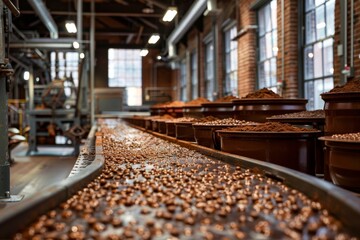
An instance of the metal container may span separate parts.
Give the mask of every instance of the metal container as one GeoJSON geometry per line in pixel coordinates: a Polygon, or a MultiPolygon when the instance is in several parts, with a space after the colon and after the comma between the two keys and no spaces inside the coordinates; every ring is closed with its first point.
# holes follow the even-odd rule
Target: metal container
{"type": "Polygon", "coordinates": [[[194,142],[195,140],[194,135],[194,131],[191,122],[176,122],[175,125],[176,135],[176,139],[189,141],[194,142]]]}
{"type": "Polygon", "coordinates": [[[220,130],[229,127],[234,127],[234,125],[193,125],[194,133],[195,141],[196,139],[197,144],[214,149],[220,150],[220,139],[218,135],[216,134],[216,130],[220,130]]]}
{"type": "Polygon", "coordinates": [[[313,175],[315,175],[316,140],[320,133],[319,131],[309,132],[248,132],[232,131],[218,130],[220,138],[221,146],[222,151],[256,159],[276,164],[296,170],[313,175]]]}
{"type": "Polygon", "coordinates": [[[325,135],[329,135],[345,133],[360,132],[360,92],[345,92],[343,93],[325,93],[320,95],[325,102],[324,108],[325,112],[325,135]]]}
{"type": "Polygon", "coordinates": [[[335,184],[353,191],[360,192],[360,141],[356,141],[344,140],[335,139],[329,136],[321,137],[319,139],[325,142],[325,160],[329,168],[329,172],[332,182],[335,184]]]}
{"type": "Polygon", "coordinates": [[[176,133],[175,124],[173,121],[167,121],[165,122],[166,126],[166,134],[167,136],[176,137],[176,133]]]}
{"type": "Polygon", "coordinates": [[[233,107],[234,113],[234,118],[237,119],[250,121],[261,122],[266,122],[266,118],[275,115],[297,112],[304,111],[306,110],[307,99],[285,99],[281,98],[261,99],[252,99],[237,99],[232,101],[234,105],[233,107]]]}
{"type": "Polygon", "coordinates": [[[219,119],[232,118],[234,117],[233,104],[232,102],[208,102],[210,103],[205,103],[201,104],[202,106],[202,112],[205,117],[207,116],[211,116],[215,117],[219,119]]]}
{"type": "Polygon", "coordinates": [[[202,107],[201,105],[198,105],[194,106],[184,106],[183,109],[183,116],[185,117],[202,118],[204,116],[202,111],[202,107]]]}

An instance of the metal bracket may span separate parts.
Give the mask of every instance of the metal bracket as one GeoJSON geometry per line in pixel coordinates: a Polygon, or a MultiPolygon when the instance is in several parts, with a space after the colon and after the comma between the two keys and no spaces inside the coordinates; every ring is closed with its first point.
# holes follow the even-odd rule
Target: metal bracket
{"type": "Polygon", "coordinates": [[[3,76],[8,76],[6,77],[13,75],[14,71],[14,69],[12,67],[11,63],[10,63],[8,58],[4,58],[4,63],[0,64],[0,75],[3,76]]]}
{"type": "Polygon", "coordinates": [[[24,197],[24,195],[10,195],[10,194],[9,192],[9,197],[5,198],[0,198],[0,203],[18,202],[22,200],[24,197]]]}

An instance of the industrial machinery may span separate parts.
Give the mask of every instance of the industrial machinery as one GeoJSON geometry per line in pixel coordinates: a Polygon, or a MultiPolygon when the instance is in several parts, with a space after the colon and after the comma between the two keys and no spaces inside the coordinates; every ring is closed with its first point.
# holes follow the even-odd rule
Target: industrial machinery
{"type": "MultiPolygon", "coordinates": [[[[73,154],[78,155],[79,151],[79,147],[82,137],[88,132],[86,118],[87,99],[82,95],[82,91],[87,91],[86,85],[81,84],[81,74],[79,74],[79,87],[75,86],[71,76],[64,79],[55,79],[46,86],[29,84],[28,91],[29,108],[28,112],[30,129],[29,138],[29,146],[27,154],[32,156],[38,152],[38,145],[74,146],[73,154]]],[[[80,63],[80,68],[84,65],[80,63]]]]}

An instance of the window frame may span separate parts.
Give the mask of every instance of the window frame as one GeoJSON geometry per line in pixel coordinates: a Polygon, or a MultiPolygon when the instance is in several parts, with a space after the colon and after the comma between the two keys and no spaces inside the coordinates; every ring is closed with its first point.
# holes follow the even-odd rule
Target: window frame
{"type": "Polygon", "coordinates": [[[214,100],[215,84],[215,72],[214,65],[215,67],[214,50],[215,52],[214,40],[212,36],[212,34],[210,34],[204,38],[204,55],[205,59],[204,64],[204,74],[205,92],[205,96],[208,100],[212,101],[214,100]],[[212,78],[208,80],[208,69],[209,63],[212,63],[212,78]],[[211,54],[208,54],[208,47],[211,43],[212,49],[211,54]],[[211,56],[211,61],[208,61],[208,56],[211,56]],[[211,94],[210,95],[209,90],[213,89],[211,94]],[[211,87],[211,89],[208,88],[211,87]]]}
{"type": "Polygon", "coordinates": [[[143,104],[142,89],[143,85],[142,80],[142,58],[140,55],[140,49],[114,48],[108,48],[108,88],[116,88],[120,87],[125,89],[127,93],[129,91],[133,93],[131,94],[126,94],[127,97],[126,102],[128,106],[140,106],[143,104]],[[114,51],[113,56],[115,58],[110,58],[111,51],[114,51]],[[110,77],[110,72],[113,71],[114,77],[110,77]],[[120,79],[115,82],[111,83],[112,79],[120,79]],[[110,68],[114,66],[118,66],[113,69],[110,68]],[[125,75],[123,77],[121,73],[125,75]],[[133,98],[136,96],[136,99],[133,98]],[[133,97],[132,99],[129,98],[133,97]],[[119,78],[122,77],[122,79],[119,78]]]}
{"type": "Polygon", "coordinates": [[[236,40],[232,40],[237,36],[237,26],[236,21],[227,21],[231,23],[227,23],[225,27],[223,29],[223,40],[224,38],[223,45],[224,54],[223,63],[224,78],[223,85],[223,94],[224,96],[229,95],[238,96],[239,92],[238,83],[238,45],[236,40]],[[232,70],[230,65],[230,71],[228,71],[227,66],[227,57],[229,57],[230,58],[230,62],[231,64],[231,54],[234,50],[235,51],[236,61],[236,68],[232,70]],[[234,75],[236,80],[234,85],[236,86],[234,90],[231,90],[231,77],[232,73],[234,75]],[[228,35],[229,33],[229,49],[226,48],[227,33],[228,35]],[[232,42],[236,42],[236,48],[231,48],[232,42]],[[231,31],[235,32],[235,36],[231,36],[231,31]]]}
{"type": "MultiPolygon", "coordinates": [[[[268,88],[277,93],[278,88],[277,69],[278,38],[277,33],[278,28],[277,23],[277,10],[278,8],[276,0],[268,0],[266,1],[261,1],[261,5],[256,7],[256,15],[258,28],[257,31],[257,43],[256,76],[256,86],[258,89],[263,88],[268,88]],[[266,30],[266,25],[264,25],[264,31],[263,35],[260,31],[260,11],[265,10],[266,6],[270,8],[270,16],[271,22],[270,20],[271,25],[270,30],[266,30]],[[271,57],[266,57],[268,49],[264,49],[265,58],[261,59],[262,46],[260,43],[263,38],[266,46],[266,35],[271,33],[271,57]],[[273,1],[276,5],[276,17],[275,15],[276,28],[273,27],[273,23],[271,7],[273,1]],[[267,85],[265,64],[267,61],[269,64],[269,83],[267,85]],[[264,69],[264,80],[262,80],[265,84],[261,84],[260,82],[262,78],[260,73],[261,65],[263,65],[264,69]],[[273,73],[271,68],[274,64],[273,73]],[[276,38],[274,38],[274,34],[276,34],[276,38]]],[[[266,18],[265,13],[264,11],[264,18],[266,18]]]]}
{"type": "MultiPolygon", "coordinates": [[[[331,39],[332,41],[331,50],[332,48],[332,72],[334,68],[334,49],[335,21],[333,27],[332,25],[333,34],[331,35],[328,34],[328,13],[325,5],[333,0],[324,0],[324,2],[317,6],[312,7],[307,9],[307,1],[299,3],[299,9],[301,9],[300,19],[299,20],[302,24],[303,31],[300,31],[301,35],[299,41],[301,46],[300,50],[300,54],[299,61],[301,64],[301,68],[299,76],[299,79],[302,79],[301,90],[302,95],[308,99],[307,109],[310,110],[320,109],[323,101],[320,96],[315,95],[315,86],[317,82],[321,81],[322,89],[320,92],[325,92],[333,88],[334,84],[334,74],[332,73],[328,74],[325,69],[325,63],[324,65],[325,56],[325,52],[324,43],[331,39]],[[306,73],[307,69],[307,59],[308,55],[305,51],[310,47],[314,48],[312,52],[313,53],[312,58],[315,58],[315,54],[314,47],[321,42],[321,57],[322,71],[321,76],[315,76],[315,72],[312,73],[312,77],[308,78],[306,73]],[[316,9],[320,7],[324,7],[323,18],[326,27],[324,27],[324,37],[318,39],[316,33],[317,35],[316,16],[316,9]],[[315,36],[313,41],[307,42],[307,16],[310,12],[314,12],[315,20],[314,19],[315,29],[315,36]],[[312,85],[313,87],[309,93],[307,85],[312,85]],[[326,85],[331,78],[332,82],[332,86],[331,84],[326,87],[326,85]],[[317,103],[320,103],[317,107],[317,103]]],[[[333,2],[333,9],[335,9],[335,0],[333,2]]],[[[313,66],[313,70],[315,69],[313,66]]],[[[335,11],[334,14],[335,17],[335,11]]]]}

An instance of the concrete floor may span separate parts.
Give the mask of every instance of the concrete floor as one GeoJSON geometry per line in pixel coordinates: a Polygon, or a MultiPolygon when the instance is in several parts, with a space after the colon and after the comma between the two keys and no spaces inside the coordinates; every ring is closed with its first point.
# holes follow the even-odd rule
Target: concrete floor
{"type": "MultiPolygon", "coordinates": [[[[24,200],[34,194],[40,194],[46,187],[63,180],[67,178],[77,159],[77,156],[70,156],[74,148],[64,147],[39,147],[37,155],[26,156],[27,147],[27,143],[23,143],[12,150],[12,157],[16,162],[10,166],[10,191],[11,195],[24,195],[24,200]]],[[[16,205],[21,204],[21,201],[16,203],[4,203],[0,202],[0,215],[2,209],[16,205]]]]}

